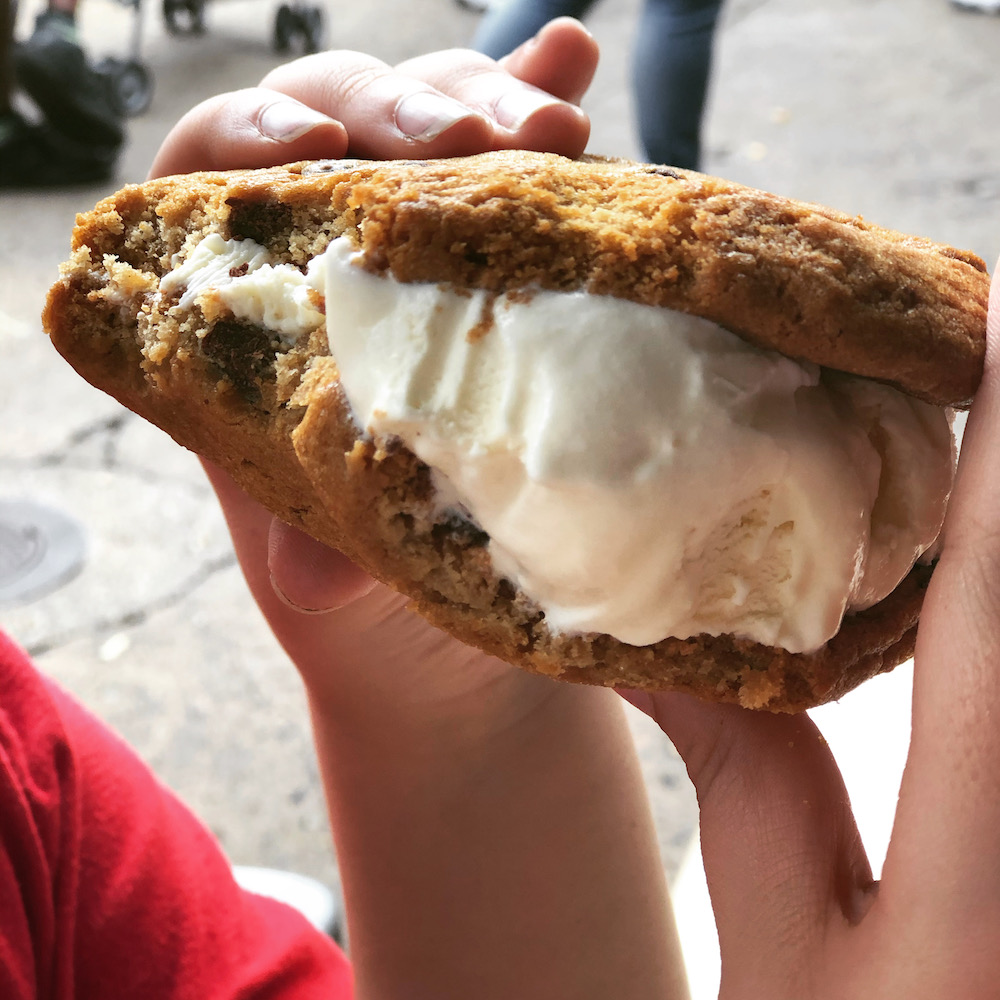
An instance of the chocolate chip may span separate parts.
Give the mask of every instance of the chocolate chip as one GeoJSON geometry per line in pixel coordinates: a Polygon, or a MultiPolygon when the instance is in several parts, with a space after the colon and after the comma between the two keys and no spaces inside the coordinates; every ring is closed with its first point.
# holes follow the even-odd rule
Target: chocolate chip
{"type": "Polygon", "coordinates": [[[237,198],[230,198],[227,203],[230,209],[229,228],[231,237],[239,239],[249,239],[266,247],[272,248],[277,244],[286,244],[292,227],[292,209],[288,205],[272,201],[255,201],[237,198]]]}
{"type": "Polygon", "coordinates": [[[470,520],[456,512],[449,514],[445,520],[435,525],[432,529],[432,536],[440,548],[446,538],[463,548],[482,547],[489,543],[489,535],[470,520]]]}
{"type": "Polygon", "coordinates": [[[683,179],[683,175],[667,166],[653,166],[644,171],[648,174],[676,179],[683,179]]]}
{"type": "Polygon", "coordinates": [[[371,162],[366,160],[354,158],[346,158],[342,159],[330,159],[313,161],[305,165],[301,172],[304,176],[317,174],[341,172],[345,173],[371,162]]]}
{"type": "Polygon", "coordinates": [[[216,323],[200,341],[202,351],[220,370],[226,379],[250,402],[258,402],[261,397],[261,382],[273,378],[275,351],[270,333],[262,327],[250,323],[233,320],[223,320],[216,323]]]}

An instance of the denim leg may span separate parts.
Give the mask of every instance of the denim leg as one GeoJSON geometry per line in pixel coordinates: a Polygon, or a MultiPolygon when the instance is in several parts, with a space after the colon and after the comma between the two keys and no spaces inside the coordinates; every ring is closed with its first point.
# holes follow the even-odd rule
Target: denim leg
{"type": "Polygon", "coordinates": [[[510,0],[505,4],[486,13],[480,22],[472,42],[472,48],[495,59],[501,58],[535,35],[550,20],[561,16],[584,17],[598,0],[510,0]]]}
{"type": "Polygon", "coordinates": [[[13,109],[14,78],[13,69],[13,33],[15,17],[14,7],[10,0],[0,0],[0,115],[9,114],[13,109]]]}
{"type": "Polygon", "coordinates": [[[633,65],[633,82],[641,141],[649,161],[694,169],[700,167],[700,133],[710,71],[713,38],[722,0],[645,0],[637,35],[633,65]]]}

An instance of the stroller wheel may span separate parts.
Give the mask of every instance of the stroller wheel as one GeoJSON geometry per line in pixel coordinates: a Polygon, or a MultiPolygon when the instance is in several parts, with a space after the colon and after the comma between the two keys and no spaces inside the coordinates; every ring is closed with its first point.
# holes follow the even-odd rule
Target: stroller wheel
{"type": "Polygon", "coordinates": [[[317,7],[309,7],[302,10],[300,14],[300,19],[302,30],[304,53],[309,54],[314,53],[322,49],[323,37],[323,17],[322,10],[317,7]]]}
{"type": "Polygon", "coordinates": [[[205,33],[205,0],[162,0],[163,17],[167,28],[171,33],[179,35],[195,35],[205,33]]]}
{"type": "Polygon", "coordinates": [[[95,66],[96,72],[103,78],[108,97],[115,111],[123,117],[132,117],[140,114],[147,110],[152,100],[154,85],[152,74],[148,68],[138,61],[125,61],[108,56],[95,66]]]}
{"type": "Polygon", "coordinates": [[[288,4],[281,4],[277,10],[275,20],[273,38],[273,47],[277,53],[286,53],[291,50],[293,36],[297,33],[297,20],[294,12],[288,4]]]}
{"type": "Polygon", "coordinates": [[[288,53],[296,44],[305,55],[317,52],[322,47],[323,33],[323,18],[321,9],[317,7],[308,7],[283,3],[277,9],[274,26],[273,47],[278,53],[288,53]]]}

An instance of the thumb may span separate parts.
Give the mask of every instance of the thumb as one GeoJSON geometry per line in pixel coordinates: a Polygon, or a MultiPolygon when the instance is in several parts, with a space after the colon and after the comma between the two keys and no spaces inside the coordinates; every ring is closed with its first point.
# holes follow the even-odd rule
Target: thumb
{"type": "Polygon", "coordinates": [[[738,984],[741,996],[806,996],[821,950],[837,927],[849,927],[862,917],[872,899],[873,881],[839,770],[823,737],[807,715],[776,715],[728,705],[712,705],[681,694],[631,694],[629,700],[652,716],[672,741],[684,760],[698,795],[704,865],[720,940],[723,994],[729,982],[738,984]]]}
{"type": "Polygon", "coordinates": [[[968,935],[968,927],[995,936],[1000,923],[996,902],[1000,875],[1000,844],[996,835],[1000,819],[1000,670],[1000,502],[1000,281],[994,276],[990,300],[986,365],[964,438],[958,474],[945,525],[943,550],[924,604],[915,657],[912,736],[892,841],[884,868],[885,898],[898,902],[895,908],[911,925],[918,913],[934,924],[934,937],[942,941],[968,935]]]}
{"type": "Polygon", "coordinates": [[[271,585],[278,597],[295,610],[311,614],[318,614],[341,608],[367,594],[376,586],[376,581],[342,553],[318,542],[310,536],[276,518],[272,518],[269,529],[267,562],[271,585]]]}
{"type": "Polygon", "coordinates": [[[299,619],[303,613],[315,615],[339,609],[370,593],[376,582],[342,553],[325,545],[281,521],[242,491],[224,471],[204,460],[203,465],[223,510],[240,564],[254,598],[280,637],[286,629],[295,632],[304,628],[299,619]]]}

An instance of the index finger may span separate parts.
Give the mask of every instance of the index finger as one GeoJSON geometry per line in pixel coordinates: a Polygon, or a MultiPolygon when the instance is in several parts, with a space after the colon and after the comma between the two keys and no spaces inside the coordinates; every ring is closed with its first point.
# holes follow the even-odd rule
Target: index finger
{"type": "MultiPolygon", "coordinates": [[[[493,125],[482,112],[441,91],[416,76],[398,71],[375,57],[353,52],[324,52],[281,65],[266,76],[261,85],[283,93],[344,123],[349,135],[350,154],[381,159],[459,155],[482,151],[492,145],[493,125]]],[[[428,59],[441,60],[448,54],[436,53],[428,59]]]]}
{"type": "Polygon", "coordinates": [[[964,934],[975,928],[985,933],[1000,933],[1000,654],[1000,283],[995,278],[991,290],[986,369],[968,424],[957,479],[945,528],[944,547],[924,604],[915,657],[912,737],[892,839],[883,872],[883,903],[903,916],[909,929],[922,934],[930,929],[913,927],[916,920],[934,920],[934,937],[949,941],[949,930],[964,934]]]}
{"type": "MultiPolygon", "coordinates": [[[[543,149],[576,157],[583,149],[589,135],[589,121],[576,105],[524,81],[488,57],[470,50],[454,49],[409,59],[394,69],[368,56],[330,62],[324,53],[280,67],[266,77],[264,83],[344,121],[350,136],[351,154],[374,158],[458,156],[504,147],[543,149]]],[[[541,70],[563,46],[558,32],[554,38],[541,34],[531,52],[514,65],[527,75],[541,70]]]]}

